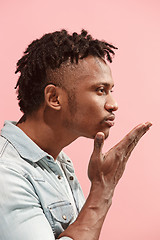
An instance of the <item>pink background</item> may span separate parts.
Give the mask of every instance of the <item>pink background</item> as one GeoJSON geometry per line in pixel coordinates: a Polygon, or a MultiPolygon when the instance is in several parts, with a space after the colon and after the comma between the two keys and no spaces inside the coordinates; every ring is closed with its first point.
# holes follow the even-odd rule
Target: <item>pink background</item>
{"type": "MultiPolygon", "coordinates": [[[[81,28],[87,29],[94,37],[108,41],[116,45],[119,49],[111,66],[115,85],[114,93],[119,105],[119,111],[117,112],[116,125],[111,131],[110,138],[105,142],[104,152],[118,141],[133,127],[139,123],[147,121],[152,121],[153,125],[151,129],[140,142],[130,158],[126,171],[115,192],[113,203],[103,226],[100,239],[103,240],[143,240],[160,240],[160,162],[159,139],[160,129],[159,118],[160,100],[159,102],[160,88],[160,4],[159,0],[120,0],[100,0],[96,1],[86,0],[76,1],[70,0],[64,1],[44,0],[30,0],[26,1],[18,0],[1,0],[0,5],[0,27],[1,31],[0,46],[0,61],[1,71],[0,92],[1,96],[0,107],[0,126],[2,127],[4,120],[18,120],[21,115],[17,103],[14,88],[18,77],[14,74],[16,61],[22,56],[22,53],[30,42],[45,33],[66,28],[70,31],[76,31],[80,32],[81,28]]],[[[89,190],[90,184],[87,178],[87,167],[89,159],[93,146],[93,141],[88,139],[81,138],[65,149],[66,153],[71,157],[74,163],[79,180],[86,196],[89,190]]]]}

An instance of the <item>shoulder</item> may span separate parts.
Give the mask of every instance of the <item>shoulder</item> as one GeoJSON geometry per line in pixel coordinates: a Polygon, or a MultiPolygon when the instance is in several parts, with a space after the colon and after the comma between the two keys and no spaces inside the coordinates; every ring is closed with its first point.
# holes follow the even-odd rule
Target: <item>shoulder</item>
{"type": "Polygon", "coordinates": [[[4,167],[7,171],[7,168],[10,175],[16,173],[16,172],[22,176],[25,176],[26,174],[27,173],[35,171],[34,165],[35,164],[27,159],[24,159],[13,145],[13,144],[8,141],[8,139],[7,139],[2,136],[0,136],[0,171],[2,174],[4,167]]]}

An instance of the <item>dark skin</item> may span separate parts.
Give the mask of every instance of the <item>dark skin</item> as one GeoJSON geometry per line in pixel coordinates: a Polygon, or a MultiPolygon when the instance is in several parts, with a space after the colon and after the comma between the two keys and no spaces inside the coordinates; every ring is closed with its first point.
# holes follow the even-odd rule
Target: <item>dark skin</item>
{"type": "MultiPolygon", "coordinates": [[[[66,69],[66,75],[65,80],[68,84],[68,87],[67,91],[52,84],[47,85],[44,92],[45,96],[45,100],[39,110],[28,116],[26,121],[22,123],[18,123],[17,126],[21,128],[26,134],[44,150],[54,157],[56,159],[60,151],[76,139],[81,136],[90,138],[94,138],[97,132],[101,131],[105,133],[105,138],[108,138],[110,127],[104,120],[114,114],[113,112],[117,110],[118,108],[117,104],[112,95],[112,90],[114,83],[111,74],[110,68],[103,61],[89,56],[88,58],[80,61],[79,65],[73,68],[68,67],[68,72],[66,69]],[[70,104],[68,100],[68,92],[71,92],[74,91],[75,98],[70,104]],[[75,105],[76,109],[72,112],[75,105]]],[[[67,86],[65,82],[64,86],[67,86]]]]}
{"type": "Polygon", "coordinates": [[[106,153],[102,153],[103,142],[107,138],[114,119],[114,113],[118,108],[117,104],[112,95],[113,81],[110,69],[103,60],[91,57],[80,61],[76,69],[77,79],[72,79],[72,76],[75,76],[72,71],[68,71],[67,81],[72,90],[75,89],[75,96],[74,103],[76,107],[74,113],[71,111],[72,105],[68,100],[69,88],[68,91],[53,85],[48,85],[45,89],[45,101],[38,111],[29,116],[25,122],[17,124],[25,133],[45,151],[52,155],[55,160],[62,148],[81,136],[90,138],[94,138],[94,149],[89,162],[88,171],[88,176],[91,182],[91,189],[85,204],[82,209],[75,222],[68,227],[59,237],[66,236],[70,237],[75,240],[79,240],[79,235],[81,240],[98,240],[99,236],[104,220],[112,202],[112,199],[115,188],[124,171],[126,164],[131,153],[140,139],[149,129],[152,124],[149,122],[141,124],[136,127],[122,139],[122,140],[106,153]]]}
{"type": "Polygon", "coordinates": [[[98,240],[101,228],[107,213],[111,205],[113,195],[115,188],[125,169],[126,164],[131,153],[140,139],[149,129],[152,124],[148,122],[137,126],[131,131],[117,144],[105,154],[102,153],[102,149],[104,141],[104,134],[101,132],[97,133],[94,143],[94,149],[90,161],[88,169],[88,176],[91,182],[91,190],[85,204],[76,221],[65,230],[60,236],[69,236],[75,240],[78,240],[78,236],[81,236],[81,240],[89,239],[92,240],[98,240]]]}

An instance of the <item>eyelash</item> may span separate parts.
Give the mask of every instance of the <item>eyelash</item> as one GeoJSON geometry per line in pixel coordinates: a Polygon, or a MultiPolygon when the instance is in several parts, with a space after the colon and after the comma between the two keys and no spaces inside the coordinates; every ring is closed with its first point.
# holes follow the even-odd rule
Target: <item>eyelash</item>
{"type": "MultiPolygon", "coordinates": [[[[107,91],[104,87],[100,87],[99,89],[98,87],[96,91],[102,93],[104,93],[104,91],[107,95],[108,89],[107,91]]],[[[113,91],[114,90],[110,90],[111,94],[113,91]]]]}

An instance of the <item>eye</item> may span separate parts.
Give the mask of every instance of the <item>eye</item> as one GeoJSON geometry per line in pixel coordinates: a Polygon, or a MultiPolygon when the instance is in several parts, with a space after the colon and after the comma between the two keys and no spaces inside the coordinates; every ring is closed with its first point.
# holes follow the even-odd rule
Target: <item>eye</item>
{"type": "Polygon", "coordinates": [[[96,90],[99,94],[103,95],[101,94],[106,94],[106,91],[104,87],[99,87],[101,88],[97,88],[96,90]]]}
{"type": "Polygon", "coordinates": [[[98,94],[99,95],[106,95],[110,93],[114,92],[113,89],[105,88],[107,87],[100,87],[96,89],[96,91],[98,94]]]}
{"type": "Polygon", "coordinates": [[[100,92],[102,93],[106,91],[105,90],[104,88],[100,88],[99,91],[100,92]]]}

